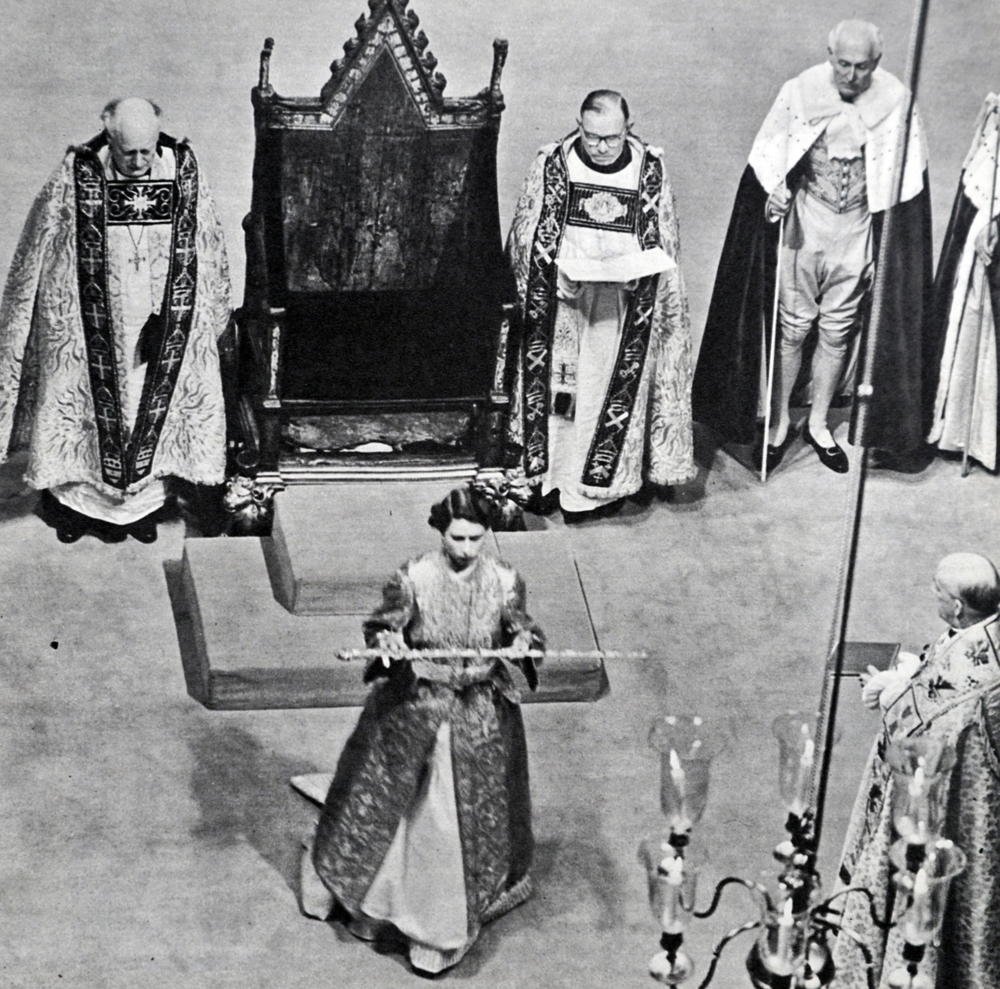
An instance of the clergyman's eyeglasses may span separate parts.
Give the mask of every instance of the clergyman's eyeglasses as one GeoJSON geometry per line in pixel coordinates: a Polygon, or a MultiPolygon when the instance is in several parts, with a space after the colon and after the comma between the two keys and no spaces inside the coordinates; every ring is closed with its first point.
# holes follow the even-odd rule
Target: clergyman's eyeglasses
{"type": "Polygon", "coordinates": [[[625,132],[612,135],[596,135],[588,132],[581,129],[581,134],[583,141],[588,147],[597,148],[603,143],[610,149],[613,150],[621,146],[625,138],[625,132]]]}

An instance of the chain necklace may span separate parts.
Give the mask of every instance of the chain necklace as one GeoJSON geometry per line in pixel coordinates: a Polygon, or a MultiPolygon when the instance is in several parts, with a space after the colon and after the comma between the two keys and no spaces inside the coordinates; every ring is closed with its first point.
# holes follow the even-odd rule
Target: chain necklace
{"type": "Polygon", "coordinates": [[[146,227],[141,227],[140,232],[137,238],[132,235],[131,225],[126,224],[125,228],[133,245],[134,250],[132,255],[127,262],[133,265],[136,273],[139,273],[141,265],[147,261],[147,256],[141,253],[141,247],[146,227]]]}

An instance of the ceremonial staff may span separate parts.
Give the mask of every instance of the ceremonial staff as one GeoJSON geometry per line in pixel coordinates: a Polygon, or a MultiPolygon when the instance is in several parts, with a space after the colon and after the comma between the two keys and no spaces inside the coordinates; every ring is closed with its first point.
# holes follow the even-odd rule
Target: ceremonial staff
{"type": "Polygon", "coordinates": [[[768,362],[764,419],[764,431],[761,460],[761,482],[767,482],[767,459],[771,413],[771,408],[774,380],[775,356],[779,335],[778,319],[779,315],[779,298],[781,278],[781,249],[783,241],[785,218],[783,215],[779,220],[774,295],[772,310],[770,350],[768,357],[768,362]]]}

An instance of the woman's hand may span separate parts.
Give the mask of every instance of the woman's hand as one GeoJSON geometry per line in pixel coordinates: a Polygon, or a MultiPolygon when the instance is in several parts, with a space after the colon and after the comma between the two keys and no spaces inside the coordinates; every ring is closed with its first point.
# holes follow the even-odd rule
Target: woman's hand
{"type": "Polygon", "coordinates": [[[376,634],[374,648],[378,650],[383,650],[391,654],[406,651],[407,647],[402,632],[391,630],[382,630],[376,634]]]}
{"type": "Polygon", "coordinates": [[[526,654],[534,649],[534,638],[530,630],[524,629],[516,634],[509,647],[510,651],[522,654],[526,654]]]}

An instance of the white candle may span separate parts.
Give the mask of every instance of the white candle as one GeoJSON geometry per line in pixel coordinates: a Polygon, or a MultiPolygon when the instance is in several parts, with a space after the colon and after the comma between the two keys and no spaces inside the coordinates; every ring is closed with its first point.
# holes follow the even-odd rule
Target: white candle
{"type": "MultiPolygon", "coordinates": [[[[814,763],[815,743],[811,738],[806,738],[803,747],[799,762],[799,767],[797,782],[792,803],[789,809],[793,813],[800,815],[805,811],[808,805],[808,795],[811,782],[811,776],[814,763]]],[[[807,732],[808,726],[803,724],[803,734],[807,732]]]]}
{"type": "Polygon", "coordinates": [[[805,742],[802,755],[800,759],[800,764],[804,773],[811,770],[814,764],[815,742],[809,737],[805,742]]]}
{"type": "Polygon", "coordinates": [[[921,945],[926,943],[933,931],[931,912],[929,882],[925,868],[920,868],[915,875],[912,894],[912,899],[904,930],[905,939],[910,943],[916,945],[921,945]]]}
{"type": "Polygon", "coordinates": [[[685,795],[686,774],[675,750],[672,747],[669,754],[670,772],[671,778],[678,793],[679,799],[683,803],[685,795]]]}
{"type": "Polygon", "coordinates": [[[908,787],[912,816],[907,815],[900,821],[900,831],[910,844],[925,844],[928,836],[927,805],[926,807],[927,790],[925,772],[922,765],[918,765],[908,787]],[[904,826],[908,829],[909,834],[903,832],[904,826]]]}
{"type": "Polygon", "coordinates": [[[690,828],[691,823],[687,816],[685,803],[686,795],[686,773],[675,750],[671,748],[669,754],[670,777],[677,794],[677,810],[671,822],[672,829],[677,832],[684,832],[690,828]]]}
{"type": "Polygon", "coordinates": [[[684,876],[684,859],[679,857],[666,857],[661,860],[659,868],[665,879],[666,887],[663,892],[661,923],[662,930],[669,934],[678,934],[683,932],[684,928],[683,916],[679,908],[680,894],[684,876]]]}
{"type": "Polygon", "coordinates": [[[783,911],[778,920],[776,949],[775,954],[778,967],[775,974],[790,975],[794,967],[792,963],[793,956],[792,937],[794,922],[792,899],[785,899],[783,911]]]}

